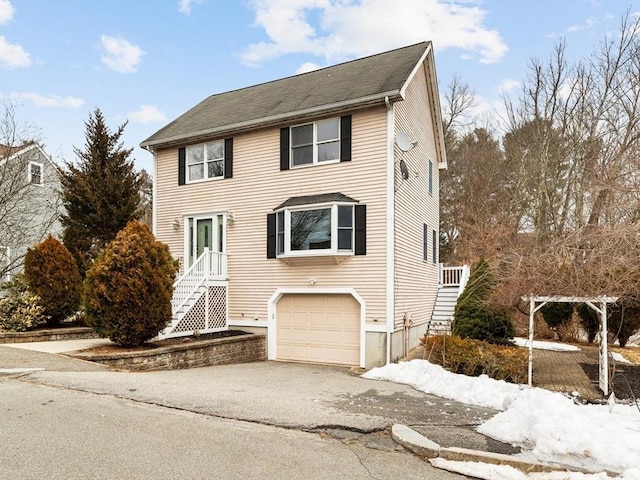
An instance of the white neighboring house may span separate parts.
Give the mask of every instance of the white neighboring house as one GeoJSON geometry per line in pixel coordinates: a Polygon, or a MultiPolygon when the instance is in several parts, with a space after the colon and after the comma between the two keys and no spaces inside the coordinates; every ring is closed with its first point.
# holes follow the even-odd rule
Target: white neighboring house
{"type": "Polygon", "coordinates": [[[59,219],[63,208],[60,193],[61,186],[58,175],[57,167],[40,145],[29,143],[16,147],[10,147],[0,144],[0,282],[10,280],[12,276],[22,271],[24,256],[28,248],[40,242],[49,234],[59,236],[63,230],[59,219]]]}

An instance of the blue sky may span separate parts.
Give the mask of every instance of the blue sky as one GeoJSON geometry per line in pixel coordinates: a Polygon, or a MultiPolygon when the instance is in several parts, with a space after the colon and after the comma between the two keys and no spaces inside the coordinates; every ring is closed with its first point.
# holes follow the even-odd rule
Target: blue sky
{"type": "Polygon", "coordinates": [[[594,50],[605,35],[615,34],[627,9],[640,15],[640,0],[254,0],[0,0],[0,96],[17,100],[17,123],[36,127],[48,153],[57,161],[74,160],[73,147],[84,146],[84,123],[95,106],[101,109],[112,129],[129,120],[123,139],[126,148],[135,147],[133,155],[138,168],[152,169],[152,156],[137,145],[151,134],[211,94],[236,89],[426,40],[433,40],[436,56],[436,66],[441,93],[454,74],[469,84],[479,97],[477,107],[480,112],[499,110],[501,92],[514,93],[525,76],[528,61],[533,55],[544,59],[558,40],[566,36],[570,56],[578,57],[594,50]]]}

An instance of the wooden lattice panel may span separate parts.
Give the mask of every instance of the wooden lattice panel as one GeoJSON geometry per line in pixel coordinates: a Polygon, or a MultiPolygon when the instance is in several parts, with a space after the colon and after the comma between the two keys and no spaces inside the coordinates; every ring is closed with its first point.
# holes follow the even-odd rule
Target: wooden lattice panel
{"type": "Polygon", "coordinates": [[[227,297],[226,286],[212,286],[208,287],[209,296],[208,321],[206,317],[207,303],[206,292],[202,294],[186,313],[180,321],[172,330],[169,334],[183,333],[188,334],[195,331],[204,332],[215,330],[221,330],[226,328],[227,297]]]}

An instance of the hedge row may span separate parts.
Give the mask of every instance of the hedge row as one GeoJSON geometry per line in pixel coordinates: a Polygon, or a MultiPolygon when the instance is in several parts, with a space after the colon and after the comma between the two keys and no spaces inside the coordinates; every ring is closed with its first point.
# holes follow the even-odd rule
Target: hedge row
{"type": "Polygon", "coordinates": [[[520,347],[497,345],[483,341],[452,336],[425,336],[420,340],[425,350],[425,358],[431,362],[436,363],[453,372],[473,376],[485,375],[498,380],[503,380],[514,383],[526,383],[528,376],[528,352],[520,347]]]}

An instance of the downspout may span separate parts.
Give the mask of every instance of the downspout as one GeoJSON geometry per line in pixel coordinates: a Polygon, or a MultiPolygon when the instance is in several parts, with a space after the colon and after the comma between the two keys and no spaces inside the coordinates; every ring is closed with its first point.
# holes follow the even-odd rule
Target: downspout
{"type": "Polygon", "coordinates": [[[394,281],[393,272],[395,267],[394,260],[395,239],[393,234],[394,230],[394,211],[395,207],[394,198],[394,162],[393,141],[394,135],[393,108],[388,96],[385,96],[385,103],[387,110],[387,189],[386,193],[387,201],[387,211],[388,215],[386,229],[387,244],[386,275],[386,364],[391,363],[391,335],[393,330],[395,306],[394,297],[394,281]]]}

